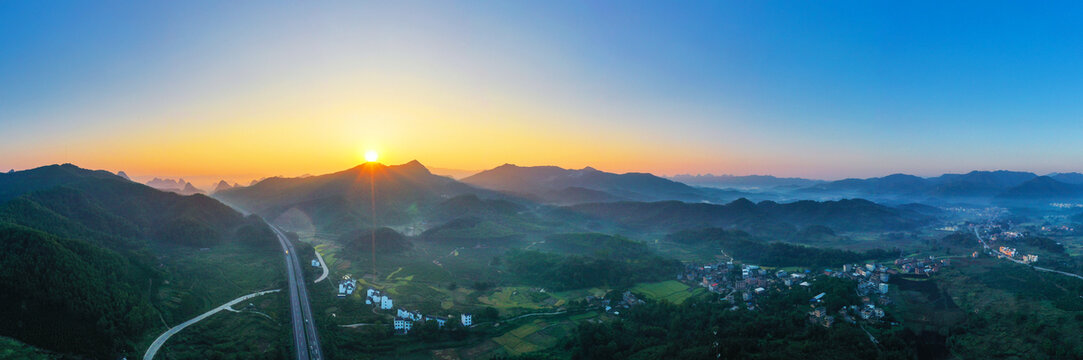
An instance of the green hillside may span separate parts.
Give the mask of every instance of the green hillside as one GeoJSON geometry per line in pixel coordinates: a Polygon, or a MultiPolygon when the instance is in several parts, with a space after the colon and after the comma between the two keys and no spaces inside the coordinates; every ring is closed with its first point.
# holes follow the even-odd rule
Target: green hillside
{"type": "Polygon", "coordinates": [[[49,351],[103,358],[136,354],[147,335],[160,333],[164,322],[176,324],[236,296],[276,284],[278,271],[274,236],[260,218],[247,218],[215,200],[202,195],[184,196],[164,192],[100,171],[90,171],[70,165],[57,165],[0,175],[0,185],[6,198],[0,204],[0,241],[7,250],[0,255],[0,334],[49,351]],[[235,259],[238,263],[209,263],[194,265],[210,255],[235,259]],[[245,271],[228,272],[221,269],[232,265],[258,265],[245,271]],[[225,284],[243,284],[243,290],[225,284]]]}

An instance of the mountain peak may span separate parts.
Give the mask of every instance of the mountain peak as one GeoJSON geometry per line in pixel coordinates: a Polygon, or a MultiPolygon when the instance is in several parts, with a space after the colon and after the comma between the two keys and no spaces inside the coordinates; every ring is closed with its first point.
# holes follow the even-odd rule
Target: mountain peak
{"type": "Polygon", "coordinates": [[[234,186],[232,186],[224,180],[220,180],[216,185],[214,189],[213,188],[213,192],[217,193],[218,192],[231,189],[234,186]]]}

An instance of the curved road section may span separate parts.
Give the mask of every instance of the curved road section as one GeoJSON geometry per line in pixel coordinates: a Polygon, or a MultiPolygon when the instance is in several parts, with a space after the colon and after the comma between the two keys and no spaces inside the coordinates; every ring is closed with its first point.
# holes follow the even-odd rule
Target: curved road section
{"type": "Polygon", "coordinates": [[[270,290],[258,292],[240,297],[178,325],[169,329],[155,340],[148,349],[143,358],[145,360],[152,360],[162,345],[173,335],[187,327],[212,315],[223,310],[229,309],[234,305],[240,302],[259,296],[280,291],[278,288],[274,290],[270,290]]]}
{"type": "Polygon", "coordinates": [[[303,272],[299,258],[292,244],[279,229],[272,225],[268,224],[275,233],[283,248],[286,263],[291,311],[291,317],[294,343],[298,360],[322,360],[322,355],[315,326],[308,295],[303,276],[303,272]]]}
{"type": "Polygon", "coordinates": [[[327,278],[329,271],[325,262],[322,256],[319,252],[320,251],[315,251],[317,259],[318,259],[320,264],[322,268],[322,272],[321,276],[317,278],[313,283],[317,283],[327,278]]]}

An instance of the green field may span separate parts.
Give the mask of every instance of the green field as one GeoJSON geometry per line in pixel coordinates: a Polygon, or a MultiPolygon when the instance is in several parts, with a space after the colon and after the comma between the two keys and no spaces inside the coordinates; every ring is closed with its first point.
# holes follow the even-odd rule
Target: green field
{"type": "Polygon", "coordinates": [[[630,291],[641,294],[653,300],[666,301],[676,304],[680,304],[690,297],[706,292],[703,288],[694,288],[675,280],[652,283],[640,283],[635,285],[630,291]]]}
{"type": "Polygon", "coordinates": [[[512,355],[517,355],[551,348],[557,345],[560,339],[573,332],[579,322],[598,317],[599,313],[593,312],[581,314],[548,318],[537,318],[528,323],[517,327],[499,336],[493,338],[492,340],[503,347],[503,350],[512,355]]]}
{"type": "Polygon", "coordinates": [[[502,310],[507,309],[541,309],[550,308],[561,300],[553,298],[550,294],[541,292],[529,287],[503,287],[489,294],[477,297],[479,302],[502,310]]]}

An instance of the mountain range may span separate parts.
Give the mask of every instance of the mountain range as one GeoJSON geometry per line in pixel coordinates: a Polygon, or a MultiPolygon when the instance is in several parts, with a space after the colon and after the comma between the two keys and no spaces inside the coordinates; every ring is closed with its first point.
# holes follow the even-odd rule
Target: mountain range
{"type": "Polygon", "coordinates": [[[961,201],[1015,204],[1054,201],[1070,201],[1079,200],[1083,194],[1083,174],[1075,173],[1063,173],[1040,176],[1034,173],[997,170],[999,171],[974,171],[964,174],[945,174],[937,177],[925,178],[903,174],[895,174],[883,177],[863,179],[847,179],[820,184],[798,190],[806,194],[837,194],[843,196],[857,196],[878,199],[915,199],[928,202],[961,201]]]}
{"type": "Polygon", "coordinates": [[[203,190],[196,187],[191,183],[186,181],[182,178],[178,180],[168,179],[169,178],[163,179],[156,177],[146,183],[149,186],[159,190],[177,193],[182,195],[205,194],[203,190]]]}
{"type": "Polygon", "coordinates": [[[381,226],[405,225],[417,220],[419,216],[441,202],[461,194],[496,195],[490,191],[475,188],[446,177],[432,174],[420,163],[415,160],[405,164],[392,166],[375,163],[367,163],[336,173],[299,178],[287,178],[277,177],[265,179],[247,187],[234,188],[215,193],[215,197],[229,204],[280,222],[291,224],[295,228],[310,228],[336,232],[350,231],[372,225],[372,208],[374,200],[381,226]]]}
{"type": "Polygon", "coordinates": [[[771,201],[753,202],[743,198],[723,204],[703,202],[719,190],[693,187],[649,174],[612,174],[592,169],[570,170],[557,167],[524,167],[505,165],[458,181],[432,174],[419,162],[394,166],[367,163],[341,172],[304,178],[270,178],[248,187],[224,190],[213,196],[239,208],[256,213],[291,228],[339,234],[372,228],[372,191],[370,178],[374,176],[378,226],[406,227],[424,220],[423,238],[457,238],[500,237],[546,227],[543,223],[574,224],[608,229],[617,228],[668,231],[693,227],[736,227],[754,232],[778,234],[795,232],[800,226],[823,225],[842,231],[903,230],[927,224],[931,216],[906,208],[894,208],[859,199],[821,202],[803,201],[782,204],[771,201]]]}
{"type": "Polygon", "coordinates": [[[544,166],[522,167],[510,164],[506,164],[462,179],[464,183],[487,189],[509,193],[549,203],[560,204],[571,204],[587,202],[614,201],[651,201],[666,200],[699,201],[709,200],[713,197],[711,191],[694,187],[647,173],[633,173],[617,174],[600,171],[590,167],[577,170],[567,169],[554,166],[544,166]]]}

